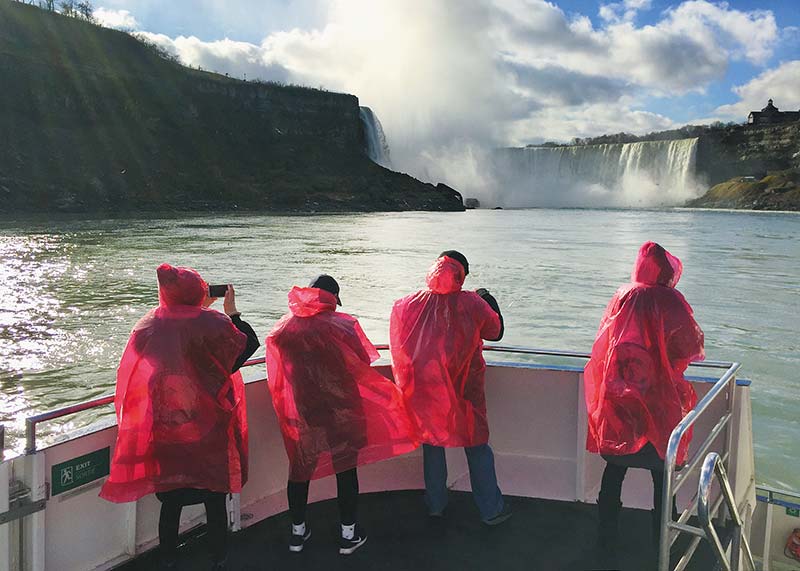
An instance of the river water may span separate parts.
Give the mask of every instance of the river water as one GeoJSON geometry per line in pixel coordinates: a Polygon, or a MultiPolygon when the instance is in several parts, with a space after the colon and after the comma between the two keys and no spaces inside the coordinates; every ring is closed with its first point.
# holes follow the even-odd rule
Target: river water
{"type": "MultiPolygon", "coordinates": [[[[606,303],[619,284],[627,281],[639,244],[649,239],[658,241],[683,260],[685,269],[679,288],[691,303],[705,332],[708,359],[743,361],[742,377],[751,378],[758,482],[799,490],[800,418],[800,216],[794,214],[674,210],[540,210],[293,216],[228,214],[162,219],[0,219],[0,420],[11,433],[12,446],[21,449],[25,415],[112,392],[115,368],[134,322],[158,301],[154,268],[162,262],[196,267],[210,283],[235,283],[239,308],[262,338],[286,309],[286,292],[295,284],[305,285],[312,276],[326,271],[339,279],[344,310],[357,316],[374,343],[388,341],[388,317],[393,300],[423,286],[427,267],[442,249],[460,249],[472,263],[466,287],[486,287],[496,295],[506,318],[505,344],[589,351],[606,303]]],[[[98,419],[99,411],[41,427],[45,441],[98,419]]]]}

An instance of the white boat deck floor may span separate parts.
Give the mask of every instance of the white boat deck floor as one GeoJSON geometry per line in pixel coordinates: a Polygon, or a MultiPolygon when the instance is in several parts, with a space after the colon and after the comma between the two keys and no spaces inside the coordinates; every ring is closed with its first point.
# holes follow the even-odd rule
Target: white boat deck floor
{"type": "MultiPolygon", "coordinates": [[[[360,520],[368,536],[368,542],[354,554],[345,557],[338,554],[338,514],[336,500],[330,500],[310,505],[308,515],[312,536],[302,553],[288,552],[289,515],[283,513],[258,523],[232,536],[229,566],[230,571],[303,570],[437,571],[442,570],[475,571],[570,571],[617,568],[626,571],[647,571],[655,568],[650,539],[650,512],[625,508],[621,517],[622,551],[618,565],[612,567],[595,565],[592,554],[596,524],[596,509],[594,505],[525,498],[511,498],[514,516],[502,525],[491,528],[481,524],[469,493],[451,492],[449,505],[443,520],[428,519],[421,491],[404,491],[361,495],[360,520]]],[[[211,568],[201,534],[194,534],[182,549],[179,569],[196,571],[211,568]]],[[[158,568],[154,553],[148,553],[119,568],[124,571],[150,571],[158,568]]],[[[715,567],[709,550],[701,546],[689,569],[709,571],[715,567]]]]}

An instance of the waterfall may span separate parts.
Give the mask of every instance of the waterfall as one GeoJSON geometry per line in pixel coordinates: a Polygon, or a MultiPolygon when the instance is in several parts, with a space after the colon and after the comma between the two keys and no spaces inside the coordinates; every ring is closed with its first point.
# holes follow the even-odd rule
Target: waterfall
{"type": "Polygon", "coordinates": [[[389,148],[381,123],[375,114],[369,107],[360,106],[360,117],[364,128],[366,152],[369,158],[374,162],[388,168],[392,167],[389,148]]]}
{"type": "Polygon", "coordinates": [[[697,138],[629,143],[552,147],[505,148],[494,151],[493,165],[499,186],[496,200],[499,205],[517,207],[544,206],[612,206],[635,207],[680,205],[688,199],[697,196],[699,189],[694,180],[697,138]]]}

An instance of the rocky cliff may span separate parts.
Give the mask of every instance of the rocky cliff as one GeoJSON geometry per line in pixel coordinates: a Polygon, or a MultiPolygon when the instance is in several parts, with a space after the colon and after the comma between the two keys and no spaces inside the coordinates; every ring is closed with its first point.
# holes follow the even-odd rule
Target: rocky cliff
{"type": "Polygon", "coordinates": [[[373,210],[464,210],[458,192],[427,184],[376,165],[365,154],[365,139],[356,96],[303,88],[242,81],[183,67],[134,37],[7,0],[0,0],[0,159],[0,211],[123,211],[130,210],[255,209],[290,211],[373,210]]]}
{"type": "Polygon", "coordinates": [[[696,159],[696,168],[698,179],[710,187],[736,177],[752,176],[761,179],[770,171],[781,171],[794,167],[800,166],[800,122],[794,122],[770,126],[738,125],[709,130],[699,136],[696,159]]]}

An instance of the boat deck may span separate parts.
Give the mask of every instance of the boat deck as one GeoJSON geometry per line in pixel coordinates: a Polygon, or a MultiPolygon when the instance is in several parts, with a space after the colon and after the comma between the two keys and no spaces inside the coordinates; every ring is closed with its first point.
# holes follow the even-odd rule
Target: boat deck
{"type": "MultiPolygon", "coordinates": [[[[442,571],[447,570],[516,571],[572,571],[609,568],[595,565],[590,552],[595,538],[596,507],[589,504],[511,497],[514,516],[502,525],[491,528],[481,524],[469,493],[451,492],[449,506],[442,521],[427,518],[421,491],[362,494],[360,505],[360,520],[369,538],[365,545],[351,556],[339,556],[338,551],[338,514],[336,500],[328,500],[310,505],[307,517],[313,534],[302,553],[288,552],[289,515],[286,511],[249,527],[231,537],[230,571],[246,571],[288,569],[299,570],[442,571]]],[[[621,517],[621,537],[625,538],[618,568],[625,571],[647,571],[655,568],[650,540],[650,512],[625,508],[621,517]]],[[[178,569],[197,571],[210,568],[208,556],[200,534],[194,534],[182,550],[178,569]]],[[[155,554],[150,552],[117,569],[124,571],[149,571],[156,569],[155,554]]],[[[715,567],[710,550],[701,545],[688,569],[710,571],[715,567]]]]}

